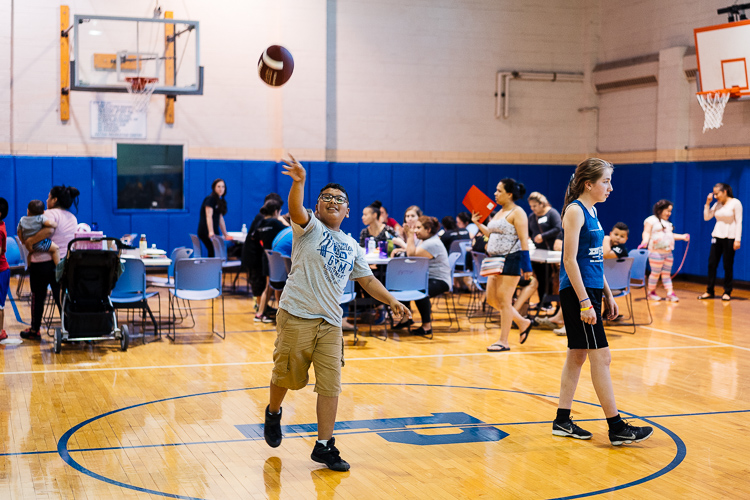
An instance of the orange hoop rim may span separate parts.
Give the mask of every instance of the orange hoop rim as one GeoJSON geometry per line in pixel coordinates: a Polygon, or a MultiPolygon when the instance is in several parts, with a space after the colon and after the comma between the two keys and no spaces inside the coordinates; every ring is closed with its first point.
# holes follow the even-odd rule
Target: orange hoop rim
{"type": "Polygon", "coordinates": [[[733,87],[729,89],[718,89],[706,91],[697,92],[696,95],[722,94],[729,94],[731,98],[737,98],[741,97],[742,93],[740,92],[743,90],[738,87],[733,87]]]}
{"type": "Polygon", "coordinates": [[[130,89],[134,92],[140,92],[144,90],[147,85],[157,82],[159,78],[137,77],[126,77],[125,79],[130,85],[130,89]]]}

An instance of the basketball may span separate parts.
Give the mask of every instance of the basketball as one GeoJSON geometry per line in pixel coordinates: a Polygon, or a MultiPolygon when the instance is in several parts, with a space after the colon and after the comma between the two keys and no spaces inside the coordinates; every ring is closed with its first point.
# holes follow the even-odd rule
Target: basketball
{"type": "Polygon", "coordinates": [[[277,45],[271,45],[262,53],[258,63],[258,70],[261,80],[270,86],[277,87],[281,86],[287,82],[291,76],[294,68],[294,61],[290,52],[284,47],[277,45]]]}

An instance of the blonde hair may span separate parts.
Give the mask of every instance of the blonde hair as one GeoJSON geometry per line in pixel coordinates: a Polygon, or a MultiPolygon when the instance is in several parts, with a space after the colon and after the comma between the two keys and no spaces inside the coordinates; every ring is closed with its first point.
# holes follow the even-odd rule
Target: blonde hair
{"type": "Polygon", "coordinates": [[[579,164],[571,178],[566,191],[564,206],[564,212],[568,205],[580,197],[584,190],[587,182],[593,183],[599,180],[603,176],[606,169],[615,169],[612,164],[604,160],[597,158],[588,158],[579,164]]]}
{"type": "Polygon", "coordinates": [[[546,197],[540,193],[535,191],[530,194],[528,198],[529,202],[533,201],[542,205],[546,207],[550,205],[546,197]]]}

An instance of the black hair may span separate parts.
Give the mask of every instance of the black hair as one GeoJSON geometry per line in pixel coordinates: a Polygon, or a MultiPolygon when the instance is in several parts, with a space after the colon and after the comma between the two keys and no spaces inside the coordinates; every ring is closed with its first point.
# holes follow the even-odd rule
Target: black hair
{"type": "Polygon", "coordinates": [[[468,212],[464,211],[457,214],[457,219],[461,220],[464,224],[470,224],[472,221],[471,215],[468,212]]]}
{"type": "Polygon", "coordinates": [[[443,217],[442,221],[441,221],[444,228],[449,231],[455,230],[457,226],[456,227],[456,222],[454,218],[452,216],[448,215],[448,216],[443,217]]]}
{"type": "Polygon", "coordinates": [[[669,207],[674,205],[670,200],[662,199],[657,202],[653,207],[653,212],[655,216],[659,219],[661,219],[661,213],[669,207]]]}
{"type": "Polygon", "coordinates": [[[276,200],[272,199],[266,201],[263,206],[260,210],[260,214],[267,216],[272,216],[281,209],[281,204],[276,200]]]}
{"type": "Polygon", "coordinates": [[[76,214],[78,210],[78,198],[81,192],[76,188],[71,186],[59,185],[57,186],[53,186],[49,194],[51,198],[57,199],[56,205],[64,209],[69,210],[75,204],[76,214]]]}
{"type": "Polygon", "coordinates": [[[349,199],[348,194],[344,187],[337,183],[329,183],[326,185],[320,190],[319,195],[320,196],[325,190],[330,189],[335,189],[341,191],[345,196],[347,200],[346,202],[348,205],[349,199]]]}
{"type": "Polygon", "coordinates": [[[731,186],[729,184],[720,182],[721,183],[717,183],[714,187],[718,188],[722,191],[725,191],[728,197],[730,198],[734,198],[731,186]]]}
{"type": "Polygon", "coordinates": [[[613,230],[616,229],[623,231],[624,231],[629,234],[629,227],[623,222],[618,222],[613,226],[613,230]]]}
{"type": "Polygon", "coordinates": [[[264,203],[270,200],[274,200],[279,202],[280,206],[283,206],[284,202],[283,198],[278,194],[274,192],[271,192],[266,195],[264,199],[264,203]]]}
{"type": "Polygon", "coordinates": [[[0,220],[4,220],[7,217],[9,209],[9,205],[6,199],[1,197],[0,198],[0,220]]]}
{"type": "Polygon", "coordinates": [[[523,197],[526,192],[524,184],[516,181],[515,179],[509,178],[505,178],[500,181],[503,185],[506,192],[511,194],[513,201],[517,201],[519,199],[523,197]]]}
{"type": "Polygon", "coordinates": [[[226,202],[225,197],[227,193],[226,183],[222,178],[217,178],[212,182],[211,189],[211,196],[218,198],[217,205],[216,209],[220,215],[226,215],[228,211],[228,207],[226,202]],[[215,186],[220,182],[224,182],[225,186],[225,190],[223,195],[219,197],[215,191],[215,186]]]}
{"type": "Polygon", "coordinates": [[[27,207],[30,214],[33,215],[41,215],[45,212],[45,207],[44,203],[40,200],[34,200],[30,201],[27,207]]]}
{"type": "Polygon", "coordinates": [[[372,202],[370,206],[374,208],[375,210],[379,212],[381,207],[383,207],[383,203],[378,200],[376,200],[372,202]]]}
{"type": "Polygon", "coordinates": [[[374,204],[369,205],[366,207],[364,208],[372,210],[374,214],[376,214],[379,218],[380,213],[379,206],[378,206],[373,203],[374,204]]]}

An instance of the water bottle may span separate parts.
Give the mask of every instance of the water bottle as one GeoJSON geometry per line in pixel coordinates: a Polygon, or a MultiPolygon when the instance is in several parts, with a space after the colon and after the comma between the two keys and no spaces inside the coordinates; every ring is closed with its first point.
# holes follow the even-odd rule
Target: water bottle
{"type": "Polygon", "coordinates": [[[369,238],[369,240],[367,243],[367,253],[369,254],[373,254],[376,250],[377,244],[375,240],[375,238],[369,238]]]}
{"type": "Polygon", "coordinates": [[[387,257],[388,253],[387,249],[388,247],[388,241],[383,240],[385,241],[380,241],[378,244],[379,251],[379,255],[382,259],[383,258],[387,257]]]}
{"type": "Polygon", "coordinates": [[[148,250],[148,246],[145,234],[142,234],[139,243],[139,250],[142,255],[144,253],[148,250]]]}
{"type": "Polygon", "coordinates": [[[241,231],[244,239],[245,238],[246,238],[248,231],[247,225],[243,223],[241,231]]]}
{"type": "Polygon", "coordinates": [[[91,225],[91,231],[97,231],[99,230],[97,222],[92,222],[91,225]]]}

